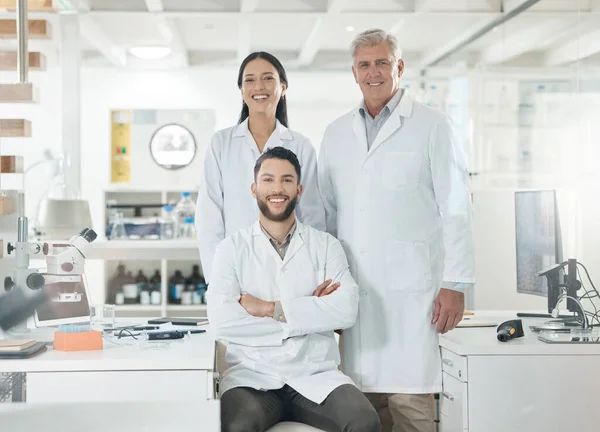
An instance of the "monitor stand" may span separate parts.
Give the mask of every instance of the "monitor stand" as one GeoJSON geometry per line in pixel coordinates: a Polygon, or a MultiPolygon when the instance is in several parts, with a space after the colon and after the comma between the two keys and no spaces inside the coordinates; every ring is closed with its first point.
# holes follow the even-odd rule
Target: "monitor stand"
{"type": "MultiPolygon", "coordinates": [[[[551,314],[541,313],[536,313],[518,312],[517,315],[520,318],[554,318],[551,314]]],[[[575,316],[573,315],[560,315],[556,318],[572,318],[575,316]]]]}

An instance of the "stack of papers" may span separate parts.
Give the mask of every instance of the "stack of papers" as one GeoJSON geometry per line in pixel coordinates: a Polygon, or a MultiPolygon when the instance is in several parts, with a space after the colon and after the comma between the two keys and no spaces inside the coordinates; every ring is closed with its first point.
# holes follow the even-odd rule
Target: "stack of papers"
{"type": "Polygon", "coordinates": [[[32,339],[25,339],[21,340],[0,340],[0,352],[19,352],[24,350],[34,345],[36,341],[32,339]]]}
{"type": "Polygon", "coordinates": [[[481,327],[494,327],[498,326],[498,323],[491,321],[484,320],[468,319],[463,319],[457,326],[457,328],[481,327]]]}

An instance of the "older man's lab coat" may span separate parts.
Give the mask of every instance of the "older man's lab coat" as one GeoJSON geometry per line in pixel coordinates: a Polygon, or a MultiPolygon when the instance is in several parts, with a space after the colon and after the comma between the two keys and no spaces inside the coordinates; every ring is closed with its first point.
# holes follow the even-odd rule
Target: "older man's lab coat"
{"type": "Polygon", "coordinates": [[[465,154],[447,118],[442,114],[414,101],[406,90],[397,107],[383,125],[372,145],[368,147],[364,120],[357,108],[332,123],[325,132],[319,156],[319,183],[327,213],[327,230],[337,236],[346,251],[351,271],[360,288],[360,306],[356,325],[344,333],[343,368],[364,392],[422,394],[442,391],[442,372],[436,327],[431,323],[434,301],[443,283],[474,283],[474,251],[471,224],[470,198],[465,154]]]}
{"type": "Polygon", "coordinates": [[[339,371],[340,356],[333,330],[347,328],[354,324],[358,308],[358,288],[350,273],[344,252],[339,242],[331,235],[298,222],[283,261],[257,222],[227,238],[218,246],[214,261],[212,280],[208,292],[208,319],[217,339],[227,343],[226,361],[228,366],[221,383],[221,392],[242,386],[263,390],[278,389],[287,384],[312,401],[320,403],[337,387],[344,384],[353,384],[352,380],[339,371]],[[240,295],[247,293],[266,301],[280,301],[287,321],[283,323],[270,317],[253,317],[239,303],[240,295]],[[312,296],[315,289],[328,278],[342,285],[332,294],[321,297],[312,296]]]}

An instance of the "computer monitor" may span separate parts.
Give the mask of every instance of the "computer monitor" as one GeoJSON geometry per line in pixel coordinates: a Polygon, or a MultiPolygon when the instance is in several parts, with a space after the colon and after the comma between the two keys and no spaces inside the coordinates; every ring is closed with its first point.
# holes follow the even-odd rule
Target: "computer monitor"
{"type": "MultiPolygon", "coordinates": [[[[554,308],[560,292],[560,288],[552,286],[549,294],[547,278],[536,275],[540,272],[563,262],[562,237],[556,194],[555,190],[543,190],[541,191],[515,191],[515,225],[516,249],[517,292],[521,293],[548,297],[548,306],[549,312],[554,308]]],[[[563,281],[564,277],[561,268],[559,280],[563,281]]]]}
{"type": "Polygon", "coordinates": [[[48,300],[44,303],[36,308],[34,316],[34,320],[36,327],[45,327],[63,324],[84,323],[89,322],[90,318],[90,306],[87,282],[84,274],[80,282],[60,282],[47,285],[43,288],[46,292],[48,300]]]}

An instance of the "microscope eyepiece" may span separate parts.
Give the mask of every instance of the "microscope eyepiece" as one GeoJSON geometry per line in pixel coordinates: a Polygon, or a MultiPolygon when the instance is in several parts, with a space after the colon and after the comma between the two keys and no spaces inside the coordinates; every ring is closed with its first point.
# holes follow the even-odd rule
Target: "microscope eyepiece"
{"type": "Polygon", "coordinates": [[[91,243],[96,240],[97,236],[97,235],[94,230],[87,228],[86,228],[80,232],[80,236],[82,237],[90,243],[91,243]]]}

